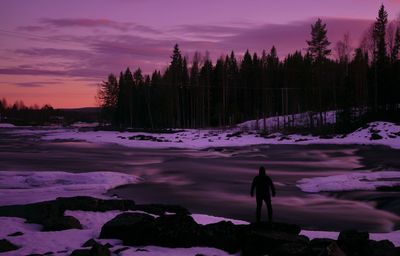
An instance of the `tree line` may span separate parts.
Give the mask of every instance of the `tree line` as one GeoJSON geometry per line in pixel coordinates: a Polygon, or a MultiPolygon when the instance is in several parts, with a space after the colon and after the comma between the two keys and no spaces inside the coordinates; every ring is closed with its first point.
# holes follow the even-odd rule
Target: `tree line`
{"type": "MultiPolygon", "coordinates": [[[[229,55],[219,57],[214,64],[207,54],[203,57],[197,51],[190,62],[182,55],[178,45],[174,46],[169,65],[163,73],[157,70],[150,75],[144,75],[139,67],[133,72],[128,68],[117,76],[112,74],[100,85],[97,95],[102,108],[103,119],[117,127],[152,128],[196,128],[233,125],[248,120],[280,115],[290,115],[306,112],[310,115],[310,127],[320,127],[326,124],[326,110],[337,110],[337,126],[341,129],[352,126],[365,116],[371,116],[383,118],[398,116],[400,99],[400,27],[398,21],[388,23],[388,15],[383,4],[379,10],[376,20],[365,34],[357,48],[352,49],[349,34],[345,34],[342,39],[333,46],[328,38],[327,26],[319,18],[311,27],[310,40],[306,40],[307,50],[304,54],[300,51],[289,54],[281,61],[278,57],[275,45],[268,52],[264,50],[260,55],[246,51],[242,58],[238,58],[233,51],[229,55]],[[331,58],[334,51],[337,58],[331,58]]],[[[290,122],[282,125],[291,126],[290,122]]]]}
{"type": "Polygon", "coordinates": [[[57,113],[57,110],[53,109],[53,107],[47,104],[41,107],[37,105],[31,106],[29,107],[25,105],[23,101],[17,101],[12,104],[8,104],[5,98],[0,99],[0,122],[12,123],[19,125],[26,125],[28,124],[33,125],[37,125],[48,124],[54,122],[54,117],[57,113]]]}

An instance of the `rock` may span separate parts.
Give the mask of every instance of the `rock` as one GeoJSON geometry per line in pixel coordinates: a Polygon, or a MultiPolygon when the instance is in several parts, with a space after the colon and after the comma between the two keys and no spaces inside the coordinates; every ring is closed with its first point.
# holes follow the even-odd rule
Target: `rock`
{"type": "Polygon", "coordinates": [[[366,248],[369,242],[369,236],[368,232],[361,232],[354,230],[348,230],[340,232],[337,242],[337,243],[342,250],[348,255],[352,255],[362,251],[366,248]]]}
{"type": "Polygon", "coordinates": [[[93,239],[90,239],[86,241],[82,246],[83,247],[92,247],[94,245],[98,243],[93,239]]]}
{"type": "Polygon", "coordinates": [[[19,249],[19,247],[17,246],[5,239],[1,239],[0,242],[0,253],[4,252],[11,251],[19,249]]]}
{"type": "Polygon", "coordinates": [[[311,240],[309,244],[309,255],[313,256],[317,256],[321,255],[325,250],[326,252],[326,248],[332,244],[335,240],[327,238],[316,238],[312,240],[311,240]]]}
{"type": "Polygon", "coordinates": [[[301,236],[300,236],[283,232],[271,230],[267,231],[257,230],[250,230],[244,239],[244,243],[242,253],[244,255],[263,255],[268,254],[274,251],[279,249],[282,245],[287,244],[302,244],[307,245],[309,240],[301,236]]]}
{"type": "Polygon", "coordinates": [[[200,231],[200,225],[195,222],[191,216],[185,215],[180,215],[164,215],[160,217],[155,220],[155,225],[157,228],[158,233],[155,237],[155,241],[156,245],[168,247],[192,247],[200,244],[199,241],[201,236],[200,231]]]}
{"type": "Polygon", "coordinates": [[[222,221],[220,222],[206,225],[201,228],[202,230],[201,244],[203,244],[209,247],[212,247],[220,249],[232,254],[239,251],[241,247],[241,243],[243,238],[243,232],[246,226],[242,225],[235,225],[229,221],[222,221]]]}
{"type": "Polygon", "coordinates": [[[283,232],[296,235],[300,234],[301,230],[300,226],[292,224],[283,223],[275,222],[271,224],[267,222],[261,222],[259,223],[253,223],[249,225],[249,226],[251,230],[264,231],[276,231],[283,232]]]}
{"type": "Polygon", "coordinates": [[[37,203],[22,205],[0,206],[0,216],[13,217],[18,217],[26,219],[28,223],[34,223],[43,225],[46,231],[60,230],[74,228],[78,228],[78,220],[72,217],[64,217],[64,211],[69,210],[96,211],[121,210],[121,211],[134,210],[135,205],[134,201],[128,200],[106,200],[83,196],[77,196],[79,197],[63,198],[58,198],[55,200],[37,203]]]}
{"type": "Polygon", "coordinates": [[[108,243],[107,242],[104,246],[108,248],[113,248],[114,246],[112,244],[108,243]]]}
{"type": "Polygon", "coordinates": [[[379,140],[383,138],[382,136],[377,133],[372,133],[370,137],[370,140],[379,140]]]}
{"type": "Polygon", "coordinates": [[[111,254],[109,248],[105,246],[98,243],[95,243],[90,250],[90,256],[110,256],[111,254]]]}
{"type": "Polygon", "coordinates": [[[321,256],[349,256],[340,248],[336,242],[332,242],[320,255],[321,256]]]}
{"type": "Polygon", "coordinates": [[[123,251],[130,249],[129,247],[123,247],[118,249],[112,252],[115,254],[118,254],[123,251]]]}
{"type": "Polygon", "coordinates": [[[71,256],[91,256],[90,254],[90,250],[88,249],[76,249],[78,250],[74,250],[70,255],[71,256]]]}
{"type": "Polygon", "coordinates": [[[24,235],[24,233],[19,231],[6,235],[8,236],[15,237],[16,236],[20,236],[24,235]]]}
{"type": "Polygon", "coordinates": [[[56,203],[63,211],[68,210],[94,211],[98,211],[103,212],[113,210],[127,211],[128,210],[134,210],[135,202],[131,200],[106,200],[85,196],[76,196],[78,197],[64,198],[57,198],[56,203]]]}
{"type": "Polygon", "coordinates": [[[155,218],[147,214],[137,213],[122,213],[114,218],[103,225],[99,238],[106,238],[118,239],[122,240],[124,244],[133,245],[147,245],[153,240],[153,236],[156,231],[157,227],[155,225],[155,218]]]}
{"type": "Polygon", "coordinates": [[[288,244],[283,244],[274,250],[268,255],[275,256],[283,256],[281,255],[290,256],[308,256],[310,255],[308,249],[309,251],[307,244],[301,243],[286,243],[288,244]]]}
{"type": "Polygon", "coordinates": [[[47,219],[42,222],[43,227],[42,231],[58,231],[70,229],[82,229],[82,227],[79,221],[75,218],[71,216],[62,216],[62,217],[47,219]]]}
{"type": "Polygon", "coordinates": [[[366,254],[364,255],[373,256],[395,256],[399,255],[398,252],[392,242],[387,240],[377,241],[370,240],[367,247],[366,248],[365,252],[366,254]]]}

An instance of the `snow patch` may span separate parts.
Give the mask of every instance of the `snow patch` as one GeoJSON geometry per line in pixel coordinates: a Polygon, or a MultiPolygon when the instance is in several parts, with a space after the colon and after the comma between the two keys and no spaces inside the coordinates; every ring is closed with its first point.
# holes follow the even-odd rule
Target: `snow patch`
{"type": "Polygon", "coordinates": [[[192,218],[199,224],[204,225],[216,223],[222,221],[229,221],[236,225],[245,225],[250,224],[249,222],[240,220],[226,218],[214,216],[207,215],[201,214],[191,214],[192,218]]]}
{"type": "Polygon", "coordinates": [[[138,177],[127,174],[115,172],[100,172],[80,173],[58,172],[43,172],[39,171],[35,172],[23,171],[0,171],[0,205],[23,204],[31,203],[55,199],[59,197],[88,196],[107,198],[104,194],[110,189],[122,185],[138,182],[138,177]]]}
{"type": "Polygon", "coordinates": [[[379,187],[386,186],[391,187],[396,186],[400,186],[400,171],[383,171],[379,172],[363,172],[346,174],[323,177],[306,178],[302,179],[297,182],[297,186],[303,191],[308,193],[329,192],[347,191],[362,190],[375,190],[379,187]]]}
{"type": "MultiPolygon", "coordinates": [[[[395,231],[386,233],[370,233],[369,235],[371,240],[379,241],[384,240],[388,240],[392,242],[396,247],[400,247],[400,230],[395,231]]],[[[339,232],[331,231],[318,231],[302,230],[300,234],[301,235],[307,236],[310,240],[317,238],[327,238],[337,240],[338,236],[339,236],[339,232]]]]}
{"type": "Polygon", "coordinates": [[[14,128],[15,126],[15,125],[8,123],[0,123],[0,128],[14,128]]]}

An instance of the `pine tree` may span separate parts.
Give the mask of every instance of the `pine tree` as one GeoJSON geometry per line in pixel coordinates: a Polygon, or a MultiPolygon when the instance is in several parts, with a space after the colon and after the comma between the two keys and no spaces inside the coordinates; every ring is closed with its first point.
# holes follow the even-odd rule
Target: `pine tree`
{"type": "MultiPolygon", "coordinates": [[[[118,97],[119,91],[117,79],[114,74],[110,74],[108,77],[107,81],[103,81],[100,86],[97,93],[97,99],[101,102],[99,102],[102,109],[102,113],[104,118],[109,120],[112,116],[117,106],[118,101],[118,97]]],[[[0,112],[1,110],[1,103],[0,105],[0,112]]]]}
{"type": "Polygon", "coordinates": [[[374,45],[374,65],[375,73],[374,96],[374,107],[376,112],[380,104],[387,98],[385,86],[385,78],[387,67],[386,67],[388,56],[387,57],[386,36],[386,26],[388,22],[388,15],[385,9],[383,3],[379,10],[377,19],[374,25],[373,33],[374,45]]]}
{"type": "Polygon", "coordinates": [[[375,62],[379,65],[382,65],[385,61],[387,57],[386,38],[386,28],[388,21],[388,15],[383,4],[382,4],[379,10],[377,19],[374,25],[373,35],[375,47],[375,54],[374,58],[375,62]]]}
{"type": "Polygon", "coordinates": [[[330,56],[331,51],[329,48],[330,42],[328,41],[327,34],[326,24],[322,24],[322,20],[318,19],[314,25],[311,25],[311,40],[307,41],[308,47],[308,51],[312,57],[314,61],[321,61],[325,59],[329,54],[330,56]]]}
{"type": "Polygon", "coordinates": [[[400,27],[397,27],[396,29],[394,43],[393,48],[391,54],[391,60],[392,64],[396,62],[397,61],[399,57],[400,43],[400,27]]]}

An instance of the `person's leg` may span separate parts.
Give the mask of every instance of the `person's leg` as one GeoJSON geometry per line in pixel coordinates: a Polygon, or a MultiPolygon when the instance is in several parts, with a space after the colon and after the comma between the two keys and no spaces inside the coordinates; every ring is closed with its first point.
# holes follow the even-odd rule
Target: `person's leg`
{"type": "Polygon", "coordinates": [[[264,200],[266,204],[268,211],[268,219],[271,224],[272,222],[273,212],[272,208],[271,199],[269,198],[265,198],[264,200]]]}
{"type": "Polygon", "coordinates": [[[263,199],[260,197],[256,197],[257,206],[256,207],[256,221],[259,222],[260,222],[261,217],[261,213],[262,203],[263,199]]]}

